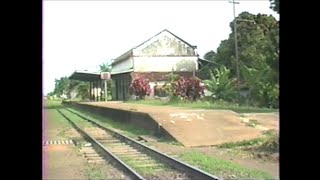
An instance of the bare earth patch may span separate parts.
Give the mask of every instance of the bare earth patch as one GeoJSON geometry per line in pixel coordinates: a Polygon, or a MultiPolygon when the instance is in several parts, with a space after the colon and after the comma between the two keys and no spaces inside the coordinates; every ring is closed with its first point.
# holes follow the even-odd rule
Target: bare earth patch
{"type": "MultiPolygon", "coordinates": [[[[86,161],[76,149],[75,145],[67,144],[60,145],[56,144],[54,145],[43,146],[43,179],[88,179],[85,173],[86,161]]],[[[75,137],[82,137],[76,131],[72,129],[71,125],[64,119],[59,115],[55,109],[44,110],[45,114],[44,120],[45,128],[43,131],[44,135],[43,140],[50,141],[57,141],[62,140],[71,139],[75,137]]]]}
{"type": "Polygon", "coordinates": [[[82,157],[77,153],[75,148],[74,146],[62,145],[54,145],[50,146],[45,146],[43,149],[44,156],[43,160],[44,168],[44,179],[87,179],[87,178],[84,173],[84,168],[86,165],[86,163],[82,157]]]}

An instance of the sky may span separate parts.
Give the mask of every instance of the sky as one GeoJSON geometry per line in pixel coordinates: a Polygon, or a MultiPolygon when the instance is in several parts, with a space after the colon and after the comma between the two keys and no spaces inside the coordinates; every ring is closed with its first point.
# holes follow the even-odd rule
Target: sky
{"type": "MultiPolygon", "coordinates": [[[[227,39],[231,31],[229,24],[234,19],[233,12],[233,5],[226,0],[196,1],[123,1],[98,0],[94,1],[84,0],[80,1],[72,0],[44,0],[43,3],[43,75],[43,94],[46,94],[54,90],[55,79],[65,76],[69,76],[76,70],[85,70],[96,72],[99,70],[99,65],[117,57],[163,30],[167,29],[190,44],[196,45],[200,57],[210,50],[216,51],[221,41],[227,39]]],[[[259,13],[272,15],[279,20],[279,15],[269,8],[270,4],[269,0],[238,0],[239,4],[236,5],[236,16],[240,13],[245,11],[255,14],[259,13]]]]}

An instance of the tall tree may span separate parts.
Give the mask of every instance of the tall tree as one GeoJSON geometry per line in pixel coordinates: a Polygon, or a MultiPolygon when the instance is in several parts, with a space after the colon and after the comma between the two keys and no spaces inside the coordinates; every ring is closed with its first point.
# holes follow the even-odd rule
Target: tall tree
{"type": "Polygon", "coordinates": [[[55,88],[53,92],[53,94],[60,96],[63,94],[67,95],[68,98],[72,97],[71,96],[71,92],[75,90],[76,91],[78,91],[78,88],[80,84],[84,84],[82,82],[75,80],[71,80],[67,78],[69,77],[61,77],[60,79],[56,79],[55,82],[55,88]]]}
{"type": "Polygon", "coordinates": [[[59,79],[55,79],[55,85],[54,94],[59,96],[63,94],[65,90],[66,91],[67,91],[69,87],[70,81],[68,78],[69,77],[62,77],[59,79]]]}
{"type": "MultiPolygon", "coordinates": [[[[243,12],[235,19],[241,19],[236,22],[237,24],[237,34],[239,57],[239,61],[250,67],[254,66],[258,63],[264,62],[273,67],[275,71],[278,71],[279,51],[279,24],[273,16],[264,15],[262,14],[254,15],[247,12],[243,12]]],[[[235,49],[234,30],[233,25],[234,21],[230,23],[230,28],[232,29],[232,33],[229,35],[229,39],[222,41],[219,47],[218,47],[216,55],[214,57],[214,61],[224,65],[231,70],[232,73],[235,77],[235,49]]]]}
{"type": "Polygon", "coordinates": [[[216,53],[212,50],[208,52],[204,55],[203,59],[205,60],[200,62],[201,64],[198,75],[197,76],[202,79],[210,79],[210,74],[211,70],[215,68],[216,66],[217,68],[217,63],[214,62],[214,60],[216,53]]]}
{"type": "Polygon", "coordinates": [[[76,87],[77,93],[77,97],[79,97],[83,100],[85,99],[89,99],[89,96],[90,92],[89,94],[90,89],[89,91],[90,86],[88,82],[80,82],[76,87]]]}
{"type": "MultiPolygon", "coordinates": [[[[224,65],[231,70],[231,75],[236,78],[236,71],[235,50],[234,27],[233,23],[237,22],[237,36],[239,57],[239,61],[242,67],[240,72],[241,76],[241,79],[246,81],[246,84],[249,89],[253,87],[252,101],[260,99],[258,104],[262,106],[268,104],[270,99],[267,96],[271,93],[267,91],[278,92],[273,88],[277,88],[279,83],[279,22],[272,16],[261,14],[254,15],[247,12],[242,12],[230,25],[232,32],[227,40],[222,41],[214,58],[214,62],[216,62],[224,65]],[[261,76],[257,76],[257,74],[251,73],[250,76],[244,75],[247,67],[258,72],[266,72],[261,76]],[[268,87],[264,86],[255,86],[254,82],[259,82],[265,85],[270,84],[268,87]],[[256,80],[248,79],[252,76],[256,76],[256,80]]],[[[276,99],[274,96],[272,99],[276,99]]]]}
{"type": "Polygon", "coordinates": [[[214,57],[216,54],[213,50],[212,50],[208,52],[204,55],[204,59],[211,61],[213,61],[214,57]]]}
{"type": "Polygon", "coordinates": [[[270,8],[279,14],[280,14],[279,1],[281,0],[269,0],[271,4],[270,7],[270,8]]]}

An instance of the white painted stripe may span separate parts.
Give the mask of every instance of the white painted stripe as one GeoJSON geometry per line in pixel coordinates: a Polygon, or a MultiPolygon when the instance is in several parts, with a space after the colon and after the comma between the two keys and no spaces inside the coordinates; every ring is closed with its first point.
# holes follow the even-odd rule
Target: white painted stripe
{"type": "Polygon", "coordinates": [[[49,145],[64,144],[74,144],[73,140],[56,140],[52,141],[43,141],[43,144],[44,146],[49,145]]]}

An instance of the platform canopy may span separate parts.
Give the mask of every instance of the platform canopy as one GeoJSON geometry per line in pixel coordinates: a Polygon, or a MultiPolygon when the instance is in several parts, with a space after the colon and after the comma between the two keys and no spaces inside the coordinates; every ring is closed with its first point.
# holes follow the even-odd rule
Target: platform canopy
{"type": "Polygon", "coordinates": [[[75,71],[69,78],[69,79],[74,80],[84,81],[91,82],[102,80],[101,79],[100,73],[84,71],[75,71]]]}

